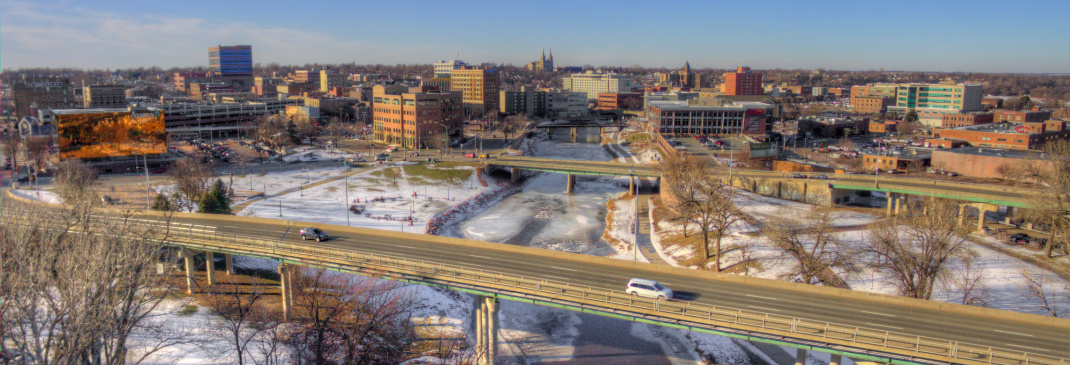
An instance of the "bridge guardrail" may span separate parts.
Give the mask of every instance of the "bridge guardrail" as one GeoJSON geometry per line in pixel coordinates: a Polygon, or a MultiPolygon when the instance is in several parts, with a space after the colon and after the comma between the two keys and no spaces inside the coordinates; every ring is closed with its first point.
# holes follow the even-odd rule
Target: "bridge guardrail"
{"type": "Polygon", "coordinates": [[[658,316],[671,323],[716,329],[723,326],[742,331],[795,338],[857,348],[858,344],[880,347],[883,352],[909,357],[919,357],[955,363],[1016,365],[1066,365],[1066,359],[1043,358],[1035,354],[1008,352],[985,347],[907,335],[886,331],[876,331],[827,322],[815,322],[802,319],[678,301],[661,301],[631,296],[608,290],[516,275],[505,275],[498,272],[462,266],[363,253],[357,251],[268,241],[258,238],[227,234],[196,232],[180,229],[170,233],[175,235],[157,238],[164,244],[218,251],[222,249],[231,253],[274,258],[307,265],[325,267],[354,272],[368,271],[412,276],[423,279],[482,286],[511,293],[538,296],[604,308],[611,312],[625,311],[639,317],[658,316]]]}

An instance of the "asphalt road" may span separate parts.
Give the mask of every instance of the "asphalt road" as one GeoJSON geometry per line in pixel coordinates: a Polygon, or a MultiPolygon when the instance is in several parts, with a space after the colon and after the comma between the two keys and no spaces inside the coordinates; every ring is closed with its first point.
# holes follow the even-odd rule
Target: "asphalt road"
{"type": "MultiPolygon", "coordinates": [[[[947,340],[1001,349],[1010,352],[1027,352],[1070,359],[1070,331],[1065,327],[1033,324],[874,302],[821,295],[740,283],[696,278],[664,271],[653,265],[648,268],[622,271],[618,268],[587,262],[533,256],[495,250],[499,244],[487,243],[484,248],[438,244],[414,233],[402,241],[374,235],[355,237],[343,232],[324,243],[311,243],[369,253],[445,263],[589,286],[594,288],[623,291],[625,283],[632,277],[655,279],[674,290],[682,300],[753,312],[799,317],[810,320],[947,340]]],[[[216,231],[295,243],[302,242],[296,232],[302,227],[277,224],[219,222],[208,219],[182,219],[175,221],[214,227],[216,231]]],[[[331,233],[330,226],[318,226],[331,233]]]]}

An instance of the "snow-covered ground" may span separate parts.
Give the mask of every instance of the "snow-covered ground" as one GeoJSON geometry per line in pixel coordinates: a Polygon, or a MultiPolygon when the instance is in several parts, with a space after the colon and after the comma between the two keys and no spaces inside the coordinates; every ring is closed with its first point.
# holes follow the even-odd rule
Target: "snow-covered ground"
{"type": "Polygon", "coordinates": [[[41,201],[52,204],[61,204],[61,198],[50,190],[29,190],[13,189],[12,192],[15,195],[23,198],[41,201]]]}

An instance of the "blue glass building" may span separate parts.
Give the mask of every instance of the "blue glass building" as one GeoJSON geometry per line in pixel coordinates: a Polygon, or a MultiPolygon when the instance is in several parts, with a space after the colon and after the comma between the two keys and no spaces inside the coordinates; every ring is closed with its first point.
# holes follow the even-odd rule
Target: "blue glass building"
{"type": "Polygon", "coordinates": [[[218,46],[209,48],[209,66],[211,71],[222,76],[252,76],[253,74],[251,45],[222,46],[218,46]]]}

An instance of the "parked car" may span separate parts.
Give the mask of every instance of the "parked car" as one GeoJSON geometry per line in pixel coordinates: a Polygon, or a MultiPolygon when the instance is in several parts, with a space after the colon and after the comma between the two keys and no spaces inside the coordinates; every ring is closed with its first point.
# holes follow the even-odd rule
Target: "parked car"
{"type": "Polygon", "coordinates": [[[673,292],[656,281],[643,279],[633,278],[628,283],[625,292],[630,295],[654,298],[661,300],[671,299],[673,296],[673,292]]]}
{"type": "Polygon", "coordinates": [[[808,178],[808,176],[804,174],[790,174],[786,176],[788,177],[787,178],[797,179],[795,178],[804,179],[808,178]]]}
{"type": "Polygon", "coordinates": [[[315,239],[317,241],[326,241],[329,237],[327,233],[317,228],[307,227],[300,230],[300,235],[303,240],[315,239]]]}
{"type": "Polygon", "coordinates": [[[810,178],[814,179],[825,180],[829,180],[829,177],[826,175],[817,175],[810,178]]]}
{"type": "Polygon", "coordinates": [[[464,157],[469,158],[475,158],[476,156],[476,154],[472,153],[466,153],[464,156],[464,157]]]}

